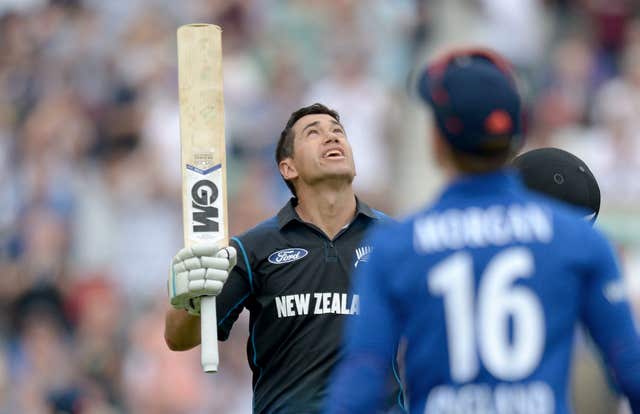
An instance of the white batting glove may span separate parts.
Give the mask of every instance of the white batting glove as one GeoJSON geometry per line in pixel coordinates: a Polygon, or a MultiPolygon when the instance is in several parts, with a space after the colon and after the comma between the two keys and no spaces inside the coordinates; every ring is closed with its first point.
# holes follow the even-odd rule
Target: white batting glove
{"type": "Polygon", "coordinates": [[[237,257],[235,248],[230,246],[219,248],[214,245],[203,244],[185,248],[179,251],[173,259],[170,269],[168,283],[169,298],[173,307],[179,309],[186,309],[190,314],[200,315],[200,297],[205,296],[217,296],[221,291],[228,277],[229,273],[236,264],[237,257]]]}

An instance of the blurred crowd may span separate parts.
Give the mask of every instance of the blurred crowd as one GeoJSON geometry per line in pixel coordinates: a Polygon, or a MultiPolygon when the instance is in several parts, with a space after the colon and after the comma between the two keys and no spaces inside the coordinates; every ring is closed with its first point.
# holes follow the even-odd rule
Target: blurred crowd
{"type": "MultiPolygon", "coordinates": [[[[575,152],[591,166],[603,190],[603,227],[618,242],[628,270],[638,269],[640,185],[634,174],[640,170],[640,6],[636,0],[393,0],[193,0],[182,2],[167,0],[0,0],[0,414],[17,413],[150,414],[251,412],[251,385],[245,350],[249,322],[242,316],[221,351],[221,374],[206,377],[199,369],[199,352],[172,353],[163,341],[163,319],[167,304],[165,283],[169,260],[182,245],[181,188],[175,32],[180,24],[209,21],[223,27],[225,111],[227,127],[231,234],[240,233],[275,213],[289,196],[274,163],[275,142],[291,111],[317,101],[339,110],[354,151],[357,169],[356,189],[363,199],[392,215],[408,208],[399,191],[407,186],[418,192],[432,179],[415,175],[403,156],[419,146],[406,130],[423,128],[410,115],[413,103],[406,96],[412,70],[445,44],[472,43],[494,47],[515,62],[526,99],[528,147],[554,145],[575,152]]],[[[428,153],[417,158],[428,165],[428,153]]]]}

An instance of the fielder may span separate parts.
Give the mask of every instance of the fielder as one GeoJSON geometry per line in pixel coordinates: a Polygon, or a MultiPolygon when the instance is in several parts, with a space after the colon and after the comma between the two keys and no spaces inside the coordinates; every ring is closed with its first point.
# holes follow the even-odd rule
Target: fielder
{"type": "MultiPolygon", "coordinates": [[[[329,374],[341,357],[343,323],[361,313],[359,295],[351,290],[350,276],[353,270],[369,259],[370,247],[363,239],[366,229],[387,217],[356,198],[352,186],[356,171],[351,148],[338,114],[320,103],[299,109],[292,114],[280,136],[276,151],[276,160],[281,174],[294,197],[273,217],[240,236],[232,238],[231,246],[219,250],[214,247],[183,249],[174,258],[169,282],[176,283],[175,295],[170,298],[173,308],[166,315],[165,340],[172,350],[187,350],[200,344],[199,298],[204,295],[217,295],[218,340],[225,340],[243,308],[250,311],[250,335],[247,346],[247,356],[253,375],[253,412],[258,413],[310,414],[319,412],[326,397],[329,374]]],[[[401,398],[395,392],[386,408],[400,410],[401,398]]],[[[390,351],[386,362],[391,366],[396,352],[390,351]]]]}
{"type": "Polygon", "coordinates": [[[374,252],[369,264],[357,272],[355,286],[361,297],[362,316],[347,323],[346,357],[338,367],[328,398],[327,413],[371,413],[379,404],[383,381],[387,372],[385,358],[401,336],[408,342],[405,359],[408,405],[411,413],[570,414],[567,392],[569,365],[576,322],[583,321],[627,397],[634,413],[640,413],[640,343],[614,254],[607,240],[584,219],[585,212],[527,189],[516,173],[506,167],[513,151],[520,146],[520,100],[507,61],[486,50],[457,50],[435,61],[423,74],[418,85],[421,97],[432,107],[436,123],[432,150],[450,182],[435,203],[401,223],[378,227],[372,234],[374,252]]]}

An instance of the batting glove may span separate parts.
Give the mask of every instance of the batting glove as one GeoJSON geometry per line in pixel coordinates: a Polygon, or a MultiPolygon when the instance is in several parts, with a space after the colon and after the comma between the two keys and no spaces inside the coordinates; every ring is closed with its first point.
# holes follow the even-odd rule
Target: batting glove
{"type": "Polygon", "coordinates": [[[200,315],[200,297],[205,296],[217,296],[221,291],[228,277],[229,273],[236,264],[237,257],[235,248],[230,246],[221,249],[214,245],[202,244],[184,248],[177,253],[172,262],[170,269],[168,283],[168,291],[170,302],[175,309],[184,309],[194,315],[200,315]]]}

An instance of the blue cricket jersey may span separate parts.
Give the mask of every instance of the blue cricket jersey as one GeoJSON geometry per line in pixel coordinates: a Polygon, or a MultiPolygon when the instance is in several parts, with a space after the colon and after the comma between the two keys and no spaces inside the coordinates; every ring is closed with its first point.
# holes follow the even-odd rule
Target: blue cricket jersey
{"type": "Polygon", "coordinates": [[[373,413],[381,400],[388,367],[388,356],[402,337],[407,343],[405,358],[406,389],[410,412],[423,414],[566,414],[571,412],[568,392],[568,375],[576,322],[581,321],[590,332],[620,388],[629,398],[634,413],[640,413],[640,344],[614,253],[606,239],[581,218],[580,213],[567,205],[527,190],[512,171],[462,177],[451,184],[431,207],[402,222],[378,227],[372,233],[373,253],[369,263],[357,270],[355,288],[361,297],[361,315],[349,321],[346,337],[346,356],[334,374],[326,411],[331,414],[352,413],[373,413]]]}

